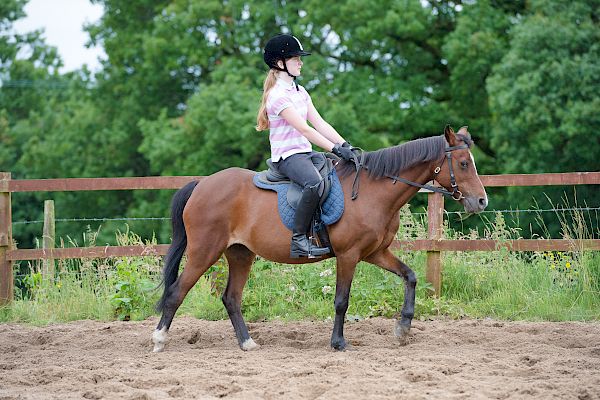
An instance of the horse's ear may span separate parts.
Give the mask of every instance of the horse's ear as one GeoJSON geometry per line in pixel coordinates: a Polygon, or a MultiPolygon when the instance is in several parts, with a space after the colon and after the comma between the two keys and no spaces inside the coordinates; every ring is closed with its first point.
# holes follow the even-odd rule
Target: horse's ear
{"type": "Polygon", "coordinates": [[[465,126],[461,127],[457,133],[460,134],[465,135],[469,135],[468,128],[468,126],[465,126]]]}
{"type": "Polygon", "coordinates": [[[446,139],[450,147],[456,146],[457,142],[457,139],[454,131],[450,125],[446,125],[444,132],[445,136],[446,139]]]}

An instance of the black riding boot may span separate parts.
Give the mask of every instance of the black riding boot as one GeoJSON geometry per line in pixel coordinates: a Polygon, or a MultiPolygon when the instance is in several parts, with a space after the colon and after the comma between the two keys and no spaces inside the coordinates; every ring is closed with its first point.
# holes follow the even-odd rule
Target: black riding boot
{"type": "Polygon", "coordinates": [[[292,237],[290,254],[291,258],[307,257],[312,258],[318,257],[329,254],[329,248],[323,248],[314,246],[306,236],[310,229],[311,222],[319,202],[317,188],[310,188],[306,187],[303,191],[301,199],[297,208],[294,223],[294,227],[292,237]]]}

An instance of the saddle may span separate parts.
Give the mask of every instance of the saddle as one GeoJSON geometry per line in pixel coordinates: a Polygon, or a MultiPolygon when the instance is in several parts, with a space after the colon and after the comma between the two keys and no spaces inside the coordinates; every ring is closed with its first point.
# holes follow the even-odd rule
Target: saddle
{"type": "MultiPolygon", "coordinates": [[[[283,184],[290,185],[286,193],[287,201],[294,210],[297,209],[302,193],[302,188],[297,184],[290,181],[288,177],[281,173],[270,158],[266,162],[269,168],[265,171],[259,172],[255,180],[261,184],[261,188],[266,189],[270,185],[281,185],[283,184]]],[[[322,179],[319,185],[318,192],[320,199],[319,206],[322,207],[331,190],[332,184],[330,177],[334,167],[332,162],[338,158],[328,154],[322,153],[315,153],[311,155],[311,160],[315,168],[319,173],[322,179]]]]}
{"type": "MultiPolygon", "coordinates": [[[[322,246],[330,248],[333,256],[333,250],[330,244],[326,226],[337,222],[342,216],[344,209],[344,194],[333,164],[335,156],[316,152],[311,158],[315,167],[323,178],[318,189],[320,200],[319,206],[311,224],[311,238],[318,238],[322,246]]],[[[302,194],[302,188],[289,180],[286,176],[279,172],[273,162],[267,159],[268,170],[256,173],[252,182],[259,188],[277,192],[278,200],[278,209],[282,223],[290,230],[293,230],[294,216],[302,194]]]]}

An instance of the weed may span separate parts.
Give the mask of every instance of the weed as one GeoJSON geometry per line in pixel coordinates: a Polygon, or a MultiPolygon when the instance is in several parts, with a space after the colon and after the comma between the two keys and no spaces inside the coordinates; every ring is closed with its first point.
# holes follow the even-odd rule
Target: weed
{"type": "MultiPolygon", "coordinates": [[[[478,318],[489,317],[506,319],[585,320],[600,318],[600,252],[587,251],[514,253],[502,247],[493,252],[444,252],[442,296],[434,299],[428,296],[430,286],[425,281],[426,253],[398,251],[397,256],[415,271],[418,281],[416,297],[416,318],[423,319],[440,316],[459,318],[466,316],[478,318]]],[[[0,321],[20,321],[38,324],[86,318],[101,319],[142,319],[150,316],[159,293],[153,289],[160,282],[161,258],[150,254],[144,257],[106,259],[60,260],[54,279],[44,279],[37,264],[32,264],[28,273],[21,277],[17,298],[11,305],[0,310],[0,321]]],[[[271,320],[325,319],[333,317],[336,274],[335,258],[308,265],[291,265],[279,264],[257,258],[244,291],[242,311],[248,321],[271,320]]],[[[367,263],[358,263],[352,287],[348,318],[353,320],[378,316],[396,317],[403,304],[404,282],[402,278],[367,263]]],[[[226,319],[227,315],[220,298],[226,283],[228,272],[227,261],[221,258],[193,288],[177,312],[205,319],[226,319]]],[[[520,231],[508,225],[500,213],[487,222],[483,230],[483,238],[504,241],[520,238],[520,231]]],[[[402,209],[398,238],[423,238],[426,231],[425,221],[402,209]]],[[[578,240],[586,233],[582,220],[572,216],[572,226],[565,225],[563,236],[578,240]]],[[[120,245],[147,244],[128,229],[117,236],[120,245]]],[[[474,239],[479,236],[475,230],[464,235],[446,228],[445,237],[474,239]]],[[[87,245],[95,239],[94,232],[86,232],[83,239],[87,245]]]]}

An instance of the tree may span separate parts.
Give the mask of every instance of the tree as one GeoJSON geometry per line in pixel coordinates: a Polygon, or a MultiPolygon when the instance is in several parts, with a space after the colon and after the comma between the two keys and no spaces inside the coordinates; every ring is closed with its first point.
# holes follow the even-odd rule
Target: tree
{"type": "MultiPolygon", "coordinates": [[[[524,2],[511,2],[512,7],[505,9],[507,3],[487,0],[480,0],[471,4],[466,4],[457,19],[456,29],[447,36],[443,48],[450,72],[449,78],[451,97],[449,109],[452,119],[468,125],[476,140],[478,149],[483,150],[483,162],[477,162],[482,172],[487,170],[491,173],[498,173],[494,160],[495,152],[490,143],[493,122],[489,107],[489,97],[486,84],[494,66],[503,58],[510,48],[510,29],[522,19],[518,16],[526,11],[524,2]]],[[[481,157],[476,158],[481,161],[481,157]]]]}
{"type": "MultiPolygon", "coordinates": [[[[531,1],[531,12],[513,29],[509,50],[499,64],[495,66],[487,84],[493,121],[491,144],[496,153],[498,172],[511,173],[531,173],[577,171],[597,171],[600,165],[597,156],[600,152],[600,99],[596,90],[600,85],[600,55],[599,2],[595,0],[580,0],[567,3],[559,2],[531,1]]],[[[579,198],[585,198],[588,204],[599,204],[600,192],[588,188],[578,188],[579,198]]],[[[512,206],[521,199],[527,204],[531,204],[530,196],[521,191],[511,190],[512,206]]],[[[564,188],[544,191],[556,202],[561,198],[564,188]]],[[[540,199],[539,204],[548,204],[540,199]]]]}
{"type": "MultiPolygon", "coordinates": [[[[58,70],[63,64],[58,56],[56,49],[44,43],[41,31],[35,31],[24,34],[14,34],[12,27],[14,22],[25,15],[23,9],[27,1],[19,0],[7,0],[0,3],[0,171],[10,171],[14,179],[28,177],[28,166],[20,162],[27,149],[28,143],[40,133],[30,129],[23,129],[29,124],[28,120],[32,114],[42,113],[48,102],[62,95],[60,89],[67,86],[67,80],[58,74],[58,70]]],[[[16,196],[14,204],[19,204],[19,207],[13,207],[13,219],[32,220],[35,208],[40,209],[39,196],[24,194],[16,196]]],[[[35,233],[32,225],[23,226],[20,233],[15,232],[15,236],[20,240],[30,244],[35,233]]]]}
{"type": "MultiPolygon", "coordinates": [[[[96,77],[85,70],[63,75],[56,72],[61,62],[54,49],[41,42],[39,32],[18,37],[8,34],[11,22],[22,16],[24,1],[8,0],[0,5],[0,60],[2,64],[0,96],[0,166],[18,177],[68,177],[170,175],[204,175],[232,166],[261,170],[269,153],[268,134],[255,132],[254,125],[266,69],[261,56],[262,47],[271,36],[280,32],[295,34],[314,55],[307,57],[300,83],[308,89],[319,112],[346,138],[369,151],[419,137],[441,134],[444,124],[469,125],[477,143],[476,156],[481,173],[570,171],[597,168],[594,158],[598,143],[598,98],[592,89],[598,86],[598,0],[578,0],[567,6],[557,2],[494,1],[340,0],[333,6],[317,0],[284,1],[204,0],[92,0],[104,7],[104,16],[88,28],[92,45],[103,46],[108,57],[96,77]],[[15,59],[18,49],[30,48],[27,59],[15,59]]],[[[84,194],[56,194],[57,210],[64,216],[166,216],[171,192],[120,192],[84,194]]],[[[34,215],[40,208],[34,196],[20,202],[16,215],[34,215]]],[[[517,206],[507,197],[513,192],[492,197],[492,207],[517,206]]],[[[138,232],[150,237],[155,227],[146,226],[138,232]]]]}
{"type": "Polygon", "coordinates": [[[53,85],[61,85],[57,69],[62,66],[62,62],[58,56],[56,48],[46,45],[41,37],[42,31],[35,31],[24,34],[17,34],[13,32],[12,26],[15,21],[25,16],[23,9],[26,0],[7,0],[0,3],[0,80],[3,84],[0,88],[0,109],[6,109],[11,124],[20,119],[27,118],[29,111],[33,109],[39,109],[46,98],[45,93],[53,85]],[[38,85],[37,80],[46,80],[50,81],[38,85]],[[21,59],[16,59],[19,54],[21,59]]]}

